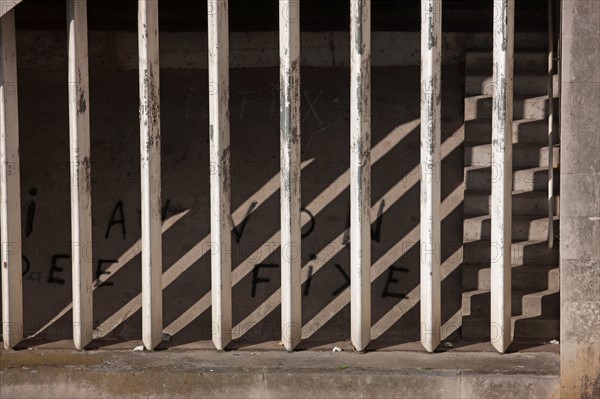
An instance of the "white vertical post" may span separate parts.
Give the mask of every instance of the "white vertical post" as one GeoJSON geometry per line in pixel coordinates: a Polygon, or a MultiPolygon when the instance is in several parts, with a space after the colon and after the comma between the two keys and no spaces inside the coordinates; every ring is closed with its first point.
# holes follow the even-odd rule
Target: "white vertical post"
{"type": "Polygon", "coordinates": [[[142,251],[142,327],[143,343],[147,349],[154,349],[162,340],[162,259],[161,210],[161,138],[160,127],[159,50],[158,0],[138,0],[138,28],[140,107],[141,191],[142,251]]]}
{"type": "Polygon", "coordinates": [[[68,64],[70,153],[71,173],[71,218],[73,293],[73,338],[76,349],[82,349],[93,340],[92,298],[93,285],[92,270],[92,225],[90,143],[88,47],[87,18],[87,0],[67,0],[67,20],[69,60],[68,64]]]}
{"type": "Polygon", "coordinates": [[[492,245],[491,274],[491,340],[494,347],[501,353],[505,352],[511,341],[511,274],[512,208],[512,142],[513,94],[514,36],[514,0],[494,0],[494,21],[493,66],[494,80],[492,130],[492,162],[500,176],[492,182],[491,217],[491,241],[492,245]]]}
{"type": "Polygon", "coordinates": [[[228,0],[208,1],[209,104],[210,126],[210,152],[211,172],[210,176],[211,218],[211,241],[217,245],[217,250],[211,253],[211,282],[212,304],[213,342],[217,350],[223,350],[232,339],[231,237],[230,186],[230,132],[229,109],[229,43],[228,20],[228,0]]]}
{"type": "Polygon", "coordinates": [[[421,342],[428,352],[433,352],[439,344],[441,339],[441,214],[441,110],[441,67],[442,17],[441,0],[424,0],[422,4],[421,31],[421,197],[421,266],[420,270],[421,302],[420,310],[421,316],[421,342]]]}
{"type": "Polygon", "coordinates": [[[548,245],[550,249],[553,248],[554,240],[554,172],[553,147],[554,143],[553,136],[554,110],[554,86],[553,82],[554,74],[554,34],[553,30],[554,18],[553,12],[554,0],[548,0],[548,102],[548,180],[548,245]]]}
{"type": "Polygon", "coordinates": [[[2,236],[1,251],[2,263],[1,267],[2,283],[2,331],[5,349],[11,349],[21,341],[23,336],[22,277],[22,252],[19,143],[17,76],[16,40],[14,12],[10,11],[0,18],[0,164],[0,184],[1,238],[2,236]]]}
{"type": "Polygon", "coordinates": [[[299,343],[301,339],[301,264],[301,160],[300,105],[300,0],[279,0],[280,35],[280,94],[281,178],[281,243],[282,341],[287,351],[292,351],[299,343]]]}
{"type": "Polygon", "coordinates": [[[351,213],[350,241],[351,263],[351,337],[352,343],[357,351],[364,351],[370,341],[371,321],[371,280],[370,276],[371,260],[371,225],[370,221],[371,199],[371,95],[370,91],[371,79],[371,45],[370,41],[371,31],[371,0],[351,0],[351,24],[350,29],[351,51],[351,177],[350,189],[351,197],[350,203],[351,213]]]}

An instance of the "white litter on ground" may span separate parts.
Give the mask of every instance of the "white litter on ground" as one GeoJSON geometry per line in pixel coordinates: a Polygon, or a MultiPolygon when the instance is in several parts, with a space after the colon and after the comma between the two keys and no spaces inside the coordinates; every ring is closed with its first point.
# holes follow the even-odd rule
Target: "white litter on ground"
{"type": "Polygon", "coordinates": [[[132,350],[135,352],[143,352],[144,350],[144,346],[141,345],[136,347],[132,350]]]}
{"type": "Polygon", "coordinates": [[[332,351],[332,352],[336,353],[334,352],[342,352],[343,350],[339,347],[334,347],[332,351]]]}

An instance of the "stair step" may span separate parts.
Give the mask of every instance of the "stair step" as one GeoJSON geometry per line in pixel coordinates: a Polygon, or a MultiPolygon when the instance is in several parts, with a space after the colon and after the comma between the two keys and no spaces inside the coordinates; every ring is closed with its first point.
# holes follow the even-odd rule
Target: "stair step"
{"type": "MultiPolygon", "coordinates": [[[[549,104],[548,95],[543,96],[520,96],[514,98],[513,107],[513,119],[532,119],[537,120],[547,118],[549,113],[549,104]]],[[[469,120],[487,118],[492,118],[493,102],[492,96],[488,95],[478,95],[465,98],[465,120],[469,120]]],[[[554,109],[558,114],[559,106],[558,98],[554,98],[554,109]]]]}
{"type": "MultiPolygon", "coordinates": [[[[538,73],[542,74],[546,72],[548,68],[548,56],[547,49],[515,49],[514,64],[514,69],[516,74],[531,73],[538,73]]],[[[483,49],[481,50],[473,50],[465,52],[465,67],[467,74],[477,74],[492,73],[493,59],[493,50],[483,49]]]]}
{"type": "MultiPolygon", "coordinates": [[[[558,317],[551,318],[539,317],[527,318],[517,317],[513,317],[511,321],[513,333],[513,342],[547,342],[553,340],[558,340],[560,336],[560,321],[558,317]]],[[[462,319],[461,334],[462,340],[469,341],[485,342],[490,341],[490,320],[488,319],[468,316],[462,319]]]]}
{"type": "MultiPolygon", "coordinates": [[[[514,191],[512,197],[512,216],[523,215],[544,217],[548,215],[548,200],[546,191],[514,191]]],[[[469,190],[465,192],[463,208],[464,214],[470,216],[482,216],[490,214],[491,204],[491,191],[487,190],[469,190]]],[[[554,195],[554,202],[553,206],[556,212],[559,204],[559,194],[554,195]]]]}
{"type": "MultiPolygon", "coordinates": [[[[516,170],[513,170],[513,191],[543,191],[548,189],[548,167],[536,167],[516,170]]],[[[466,190],[491,190],[492,179],[496,179],[498,174],[497,170],[494,170],[494,175],[492,175],[492,167],[466,167],[464,175],[465,185],[466,190]]],[[[553,173],[554,192],[558,193],[559,188],[560,174],[559,169],[554,168],[553,173]]]]}
{"type": "MultiPolygon", "coordinates": [[[[542,241],[548,237],[548,217],[536,218],[529,216],[513,216],[512,221],[512,236],[513,240],[529,240],[542,241]]],[[[463,237],[465,241],[471,241],[483,239],[487,240],[491,239],[491,218],[488,214],[483,216],[466,217],[463,224],[463,237]]],[[[554,231],[558,231],[559,227],[558,217],[555,217],[553,222],[554,224],[554,231]]]]}
{"type": "MultiPolygon", "coordinates": [[[[546,119],[536,120],[521,119],[513,121],[513,143],[533,143],[546,144],[548,141],[548,124],[546,119]]],[[[469,120],[465,121],[465,141],[472,143],[491,143],[492,129],[492,118],[478,118],[480,119],[469,120]]],[[[553,128],[554,144],[558,143],[559,133],[559,126],[556,121],[553,128]]]]}
{"type": "MultiPolygon", "coordinates": [[[[559,257],[558,244],[556,239],[552,249],[548,248],[548,240],[542,240],[538,241],[514,241],[511,246],[511,262],[513,266],[524,265],[554,265],[559,263],[559,257]]],[[[490,240],[478,240],[474,241],[466,241],[463,245],[463,264],[490,264],[492,253],[492,244],[490,240]]],[[[497,256],[499,251],[498,244],[493,244],[493,257],[497,256]]]]}
{"type": "MultiPolygon", "coordinates": [[[[542,96],[548,94],[548,77],[545,75],[514,75],[513,94],[516,97],[523,95],[531,95],[542,96]]],[[[469,75],[465,76],[465,94],[468,96],[483,95],[492,95],[495,83],[493,77],[487,73],[480,75],[469,75]]],[[[557,96],[558,90],[558,76],[554,74],[554,96],[557,96]]]]}
{"type": "MultiPolygon", "coordinates": [[[[525,316],[536,317],[540,316],[547,317],[558,317],[560,308],[560,299],[558,290],[546,290],[537,292],[517,291],[513,290],[511,294],[511,312],[512,316],[525,316]]],[[[476,290],[474,291],[464,292],[462,296],[462,312],[463,316],[470,316],[480,318],[489,319],[490,315],[491,297],[489,290],[476,290]]]]}
{"type": "MultiPolygon", "coordinates": [[[[548,148],[546,145],[533,143],[518,143],[513,145],[513,167],[517,167],[521,168],[528,167],[544,167],[548,166],[548,148]]],[[[492,157],[492,144],[487,144],[465,142],[465,166],[487,166],[491,165],[492,157]]],[[[553,162],[554,167],[558,167],[560,159],[559,156],[561,150],[555,145],[552,149],[554,157],[553,162]]]]}
{"type": "MultiPolygon", "coordinates": [[[[512,267],[512,289],[518,291],[541,291],[546,289],[559,290],[560,280],[559,267],[552,265],[520,265],[512,267]]],[[[489,263],[484,265],[463,265],[462,274],[462,278],[463,290],[467,291],[484,290],[489,290],[491,280],[490,275],[491,271],[489,263]]]]}

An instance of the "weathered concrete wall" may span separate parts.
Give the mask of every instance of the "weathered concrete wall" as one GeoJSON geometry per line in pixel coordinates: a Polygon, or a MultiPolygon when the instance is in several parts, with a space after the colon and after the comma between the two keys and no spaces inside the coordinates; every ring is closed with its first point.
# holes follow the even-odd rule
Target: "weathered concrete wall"
{"type": "Polygon", "coordinates": [[[600,0],[564,0],[563,5],[562,41],[563,47],[563,61],[562,79],[563,97],[562,104],[561,209],[561,266],[561,374],[562,396],[566,398],[600,398],[600,189],[600,0]]]}
{"type": "MultiPolygon", "coordinates": [[[[71,338],[71,293],[67,87],[66,59],[58,50],[66,48],[63,32],[47,35],[43,41],[29,40],[26,32],[20,32],[19,69],[23,235],[25,334],[45,341],[71,338]]],[[[129,64],[136,59],[135,33],[90,35],[93,222],[94,247],[91,256],[103,284],[94,290],[95,337],[110,340],[136,340],[141,336],[139,239],[140,231],[139,125],[138,120],[138,72],[129,64]]],[[[173,334],[173,343],[211,339],[210,301],[208,115],[208,75],[201,63],[205,39],[200,35],[179,34],[161,42],[164,60],[161,76],[163,160],[163,200],[168,228],[163,235],[165,333],[173,334]],[[199,40],[192,64],[186,67],[183,58],[199,40]]],[[[373,207],[375,216],[373,226],[373,325],[374,346],[419,340],[419,110],[420,74],[418,63],[419,35],[398,36],[382,34],[379,45],[386,54],[398,50],[390,68],[373,68],[373,207]]],[[[269,45],[260,59],[262,42],[245,39],[246,49],[254,53],[239,58],[258,62],[247,69],[234,69],[231,76],[232,202],[234,224],[233,273],[239,280],[233,290],[235,336],[239,344],[278,340],[280,332],[279,290],[280,285],[279,220],[279,68],[255,68],[277,64],[276,44],[269,45]]],[[[349,338],[349,247],[347,234],[349,205],[349,69],[333,61],[329,38],[344,37],[326,33],[316,47],[304,49],[333,68],[304,68],[302,79],[302,185],[303,205],[313,216],[313,224],[305,225],[302,256],[303,267],[312,271],[312,278],[302,286],[304,335],[314,342],[335,342],[349,338]]],[[[463,78],[457,62],[444,68],[442,198],[444,205],[442,256],[447,275],[443,282],[442,317],[447,335],[456,331],[460,324],[463,166],[462,137],[463,78]]],[[[453,52],[461,52],[461,45],[448,40],[453,52]]],[[[263,36],[270,40],[277,37],[270,32],[263,36]]]]}
{"type": "MultiPolygon", "coordinates": [[[[67,37],[64,31],[18,30],[17,44],[19,55],[19,67],[27,69],[46,69],[59,70],[65,68],[67,60],[67,37]]],[[[137,33],[128,31],[93,31],[89,33],[90,50],[90,69],[138,70],[138,52],[137,33]]],[[[279,38],[277,30],[262,32],[230,32],[230,68],[240,68],[279,67],[279,38]]],[[[207,46],[208,41],[206,32],[160,32],[161,69],[206,69],[208,57],[207,46]]],[[[302,48],[301,63],[303,67],[350,67],[350,32],[336,31],[326,32],[302,32],[301,37],[302,48]]],[[[373,52],[372,63],[373,67],[407,66],[420,66],[420,32],[373,32],[372,39],[373,52]]],[[[459,65],[463,59],[465,34],[447,31],[444,35],[443,46],[443,65],[459,65]]]]}

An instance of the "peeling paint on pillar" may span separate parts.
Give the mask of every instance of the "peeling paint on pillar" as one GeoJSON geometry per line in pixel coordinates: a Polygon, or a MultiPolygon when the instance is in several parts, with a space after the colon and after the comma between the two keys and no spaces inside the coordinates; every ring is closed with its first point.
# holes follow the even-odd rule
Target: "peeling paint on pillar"
{"type": "Polygon", "coordinates": [[[351,91],[351,162],[350,205],[351,211],[350,242],[351,264],[351,337],[352,343],[357,351],[364,351],[371,339],[371,280],[370,276],[371,260],[371,227],[370,223],[371,197],[371,34],[371,0],[351,0],[351,91]]]}
{"type": "Polygon", "coordinates": [[[77,349],[82,349],[93,340],[93,270],[92,259],[86,255],[92,252],[92,202],[91,179],[90,145],[89,86],[88,53],[87,5],[85,0],[68,0],[67,6],[69,65],[68,64],[70,153],[71,171],[71,215],[73,310],[73,336],[74,344],[77,349]]]}
{"type": "Polygon", "coordinates": [[[229,83],[229,43],[228,20],[228,1],[224,0],[208,1],[208,43],[209,89],[209,122],[210,162],[212,168],[210,172],[210,188],[211,242],[217,245],[217,251],[211,251],[211,290],[212,300],[213,344],[217,350],[224,350],[232,338],[232,293],[231,270],[231,217],[230,204],[231,200],[230,159],[229,83]]]}
{"type": "Polygon", "coordinates": [[[433,352],[439,344],[441,339],[441,172],[441,51],[440,38],[442,33],[441,20],[442,0],[428,0],[423,3],[422,15],[421,44],[421,200],[421,266],[420,270],[421,292],[421,342],[427,351],[433,352]]]}
{"type": "Polygon", "coordinates": [[[16,40],[14,12],[9,12],[2,16],[0,23],[0,182],[1,186],[0,195],[0,236],[2,240],[1,247],[3,265],[1,273],[2,277],[2,332],[5,349],[11,349],[23,339],[22,254],[20,176],[18,106],[17,65],[16,40]]]}
{"type": "Polygon", "coordinates": [[[160,99],[159,62],[158,1],[138,0],[139,83],[140,89],[140,138],[141,172],[142,268],[142,339],[146,349],[154,349],[162,340],[163,317],[162,310],[162,230],[161,171],[160,99]]]}
{"type": "Polygon", "coordinates": [[[300,0],[279,0],[280,73],[280,144],[281,172],[281,290],[282,342],[286,350],[291,351],[300,343],[302,326],[301,313],[301,191],[300,96],[300,0]]]}
{"type": "MultiPolygon", "coordinates": [[[[512,193],[512,144],[514,33],[514,0],[494,0],[494,40],[493,49],[494,65],[493,69],[494,79],[492,126],[492,162],[501,177],[492,181],[491,215],[491,245],[499,250],[499,255],[491,259],[491,306],[490,313],[491,323],[490,327],[492,344],[501,353],[505,352],[512,340],[511,323],[511,293],[512,193]]],[[[496,252],[492,249],[492,254],[496,252]]]]}

